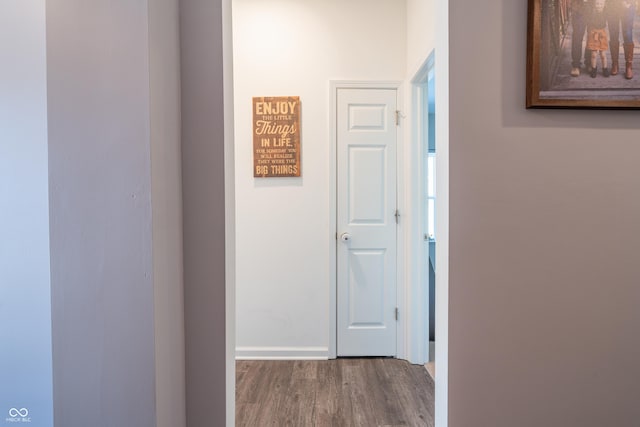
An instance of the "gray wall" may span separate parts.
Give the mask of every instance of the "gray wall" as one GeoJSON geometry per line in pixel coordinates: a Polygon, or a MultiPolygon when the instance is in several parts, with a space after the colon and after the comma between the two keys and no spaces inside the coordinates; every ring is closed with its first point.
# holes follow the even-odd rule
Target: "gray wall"
{"type": "Polygon", "coordinates": [[[451,427],[482,426],[500,427],[555,426],[637,426],[640,419],[640,370],[637,363],[640,358],[640,270],[637,265],[640,254],[640,120],[638,111],[525,111],[526,3],[509,0],[486,2],[450,0],[450,231],[449,419],[451,427]],[[482,44],[477,44],[478,28],[482,28],[482,44]]]}
{"type": "Polygon", "coordinates": [[[230,23],[230,2],[126,1],[81,2],[76,0],[49,0],[47,7],[49,146],[51,218],[51,262],[54,360],[55,424],[62,426],[185,426],[188,401],[189,426],[233,424],[233,410],[227,410],[226,394],[233,392],[233,369],[225,380],[225,362],[232,361],[233,335],[224,331],[233,323],[226,320],[225,302],[233,313],[232,293],[225,293],[225,258],[225,243],[231,253],[234,245],[225,242],[225,204],[233,201],[232,184],[225,182],[224,149],[225,135],[232,135],[232,115],[225,115],[223,97],[232,98],[230,80],[223,86],[223,74],[230,76],[230,61],[223,63],[223,30],[230,35],[230,28],[222,25],[222,12],[230,23]],[[182,54],[184,104],[180,106],[180,58],[182,54]],[[183,15],[182,45],[178,42],[178,11],[183,15]],[[185,373],[185,345],[190,369],[185,373]],[[183,301],[189,311],[185,323],[183,301]],[[179,126],[183,114],[184,133],[179,126]]]}
{"type": "Polygon", "coordinates": [[[47,150],[46,71],[45,0],[30,0],[17,2],[0,1],[0,102],[0,426],[20,425],[11,421],[10,410],[26,408],[33,425],[48,427],[53,426],[52,390],[49,243],[49,216],[47,150]]]}
{"type": "MultiPolygon", "coordinates": [[[[223,33],[228,41],[228,28],[223,28],[223,14],[228,21],[228,0],[204,1],[180,0],[180,27],[182,94],[182,158],[184,259],[187,423],[189,427],[223,426],[232,418],[225,397],[234,377],[226,378],[227,348],[233,348],[233,337],[228,335],[226,305],[228,296],[225,290],[226,273],[225,258],[225,154],[225,135],[232,135],[228,113],[225,120],[225,94],[229,97],[230,80],[225,81],[227,61],[230,51],[223,49],[223,33]]],[[[233,373],[233,361],[229,360],[230,368],[233,373]]]]}
{"type": "Polygon", "coordinates": [[[178,0],[155,0],[149,2],[150,121],[153,235],[153,264],[155,325],[156,399],[157,427],[182,427],[186,424],[185,405],[184,322],[182,243],[181,147],[180,126],[180,94],[178,8],[178,0]]]}
{"type": "Polygon", "coordinates": [[[87,2],[79,0],[48,0],[47,7],[48,102],[49,132],[49,175],[54,383],[54,414],[56,426],[126,426],[147,427],[156,426],[156,405],[152,239],[149,35],[148,1],[142,0],[109,0],[87,2]]]}

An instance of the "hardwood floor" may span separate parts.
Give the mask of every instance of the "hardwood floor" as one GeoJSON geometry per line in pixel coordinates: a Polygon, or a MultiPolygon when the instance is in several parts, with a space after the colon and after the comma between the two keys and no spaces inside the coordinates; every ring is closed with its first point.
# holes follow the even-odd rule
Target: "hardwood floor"
{"type": "Polygon", "coordinates": [[[393,359],[368,358],[364,359],[341,359],[326,361],[236,361],[236,427],[284,426],[299,427],[314,426],[331,427],[354,426],[362,427],[433,426],[434,402],[434,383],[423,366],[393,359]]]}

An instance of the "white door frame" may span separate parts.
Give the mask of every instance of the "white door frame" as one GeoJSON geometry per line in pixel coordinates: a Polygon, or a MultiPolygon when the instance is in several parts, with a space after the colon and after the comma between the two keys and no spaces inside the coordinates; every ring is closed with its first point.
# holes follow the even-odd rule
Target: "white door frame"
{"type": "Polygon", "coordinates": [[[424,123],[423,119],[429,108],[425,107],[428,91],[426,87],[429,73],[434,69],[434,56],[433,51],[424,62],[411,80],[411,104],[407,107],[411,113],[409,118],[411,130],[407,161],[407,209],[410,213],[411,222],[408,227],[407,245],[407,260],[406,267],[408,272],[407,285],[408,292],[407,301],[410,320],[408,327],[408,335],[410,342],[407,346],[407,360],[416,364],[423,364],[429,361],[429,276],[428,267],[429,249],[424,237],[426,232],[425,221],[428,213],[424,203],[426,191],[425,184],[425,162],[424,137],[429,131],[428,124],[424,123]]]}
{"type": "MultiPolygon", "coordinates": [[[[329,320],[329,358],[334,360],[337,356],[337,217],[337,94],[338,89],[395,89],[397,93],[397,108],[401,109],[403,104],[402,87],[402,82],[396,81],[330,81],[330,125],[331,137],[329,162],[330,168],[330,187],[329,191],[330,199],[329,226],[330,234],[329,275],[330,279],[329,288],[330,296],[329,303],[330,307],[329,320]]],[[[396,358],[405,359],[407,354],[405,342],[407,330],[406,314],[404,265],[405,253],[404,249],[405,233],[403,210],[405,204],[403,167],[404,163],[404,151],[403,127],[401,123],[397,130],[397,163],[396,167],[397,179],[397,205],[401,215],[397,235],[397,256],[396,260],[397,270],[397,304],[400,313],[397,326],[396,358]]]]}

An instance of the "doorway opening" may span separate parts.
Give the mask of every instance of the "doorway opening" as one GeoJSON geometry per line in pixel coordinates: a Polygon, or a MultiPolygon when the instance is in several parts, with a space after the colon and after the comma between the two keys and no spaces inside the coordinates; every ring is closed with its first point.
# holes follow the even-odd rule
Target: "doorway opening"
{"type": "Polygon", "coordinates": [[[431,376],[435,378],[435,283],[436,271],[435,267],[436,241],[436,167],[437,161],[435,137],[436,112],[435,103],[435,54],[432,52],[412,80],[413,145],[419,159],[419,165],[417,169],[417,196],[420,202],[416,207],[417,215],[420,220],[417,224],[417,234],[422,237],[422,243],[418,246],[417,259],[421,260],[418,272],[419,281],[426,290],[426,315],[427,333],[426,366],[431,376]]]}
{"type": "Polygon", "coordinates": [[[241,360],[325,360],[337,357],[336,316],[335,286],[330,285],[337,271],[335,252],[340,230],[331,221],[335,214],[335,171],[330,168],[335,155],[330,128],[335,116],[330,110],[336,105],[327,92],[331,79],[352,76],[361,80],[391,82],[405,100],[398,100],[393,119],[401,121],[407,137],[398,136],[397,201],[399,226],[397,233],[397,287],[398,318],[395,357],[421,365],[428,360],[428,290],[424,276],[424,259],[415,256],[428,253],[423,240],[422,192],[414,202],[415,181],[422,180],[421,161],[408,137],[413,121],[411,110],[411,82],[407,77],[406,49],[397,48],[406,44],[405,26],[407,11],[402,2],[380,2],[376,8],[361,0],[356,2],[261,2],[241,0],[234,3],[235,153],[237,276],[237,332],[236,359],[241,360]],[[252,163],[252,97],[299,97],[301,104],[301,133],[302,173],[300,177],[274,178],[254,178],[250,172],[252,163]]]}

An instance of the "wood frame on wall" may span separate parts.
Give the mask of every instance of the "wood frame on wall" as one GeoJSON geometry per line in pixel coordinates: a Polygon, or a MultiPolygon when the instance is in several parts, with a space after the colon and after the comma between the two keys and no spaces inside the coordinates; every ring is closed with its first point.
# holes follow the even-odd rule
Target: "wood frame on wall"
{"type": "Polygon", "coordinates": [[[253,176],[257,178],[296,177],[301,177],[301,124],[300,114],[301,106],[299,96],[285,96],[275,97],[253,97],[253,176]]]}
{"type": "MultiPolygon", "coordinates": [[[[567,0],[529,0],[528,5],[527,67],[526,88],[526,108],[572,108],[621,109],[640,109],[640,75],[636,75],[632,80],[625,80],[623,75],[612,76],[605,78],[600,74],[594,79],[585,80],[589,76],[568,77],[570,69],[566,67],[567,61],[571,67],[570,47],[572,34],[571,13],[571,2],[567,0]],[[563,78],[567,84],[555,84],[563,78]]],[[[635,27],[640,26],[640,19],[636,18],[635,27]]],[[[621,68],[624,69],[624,55],[622,55],[621,68]]]]}

